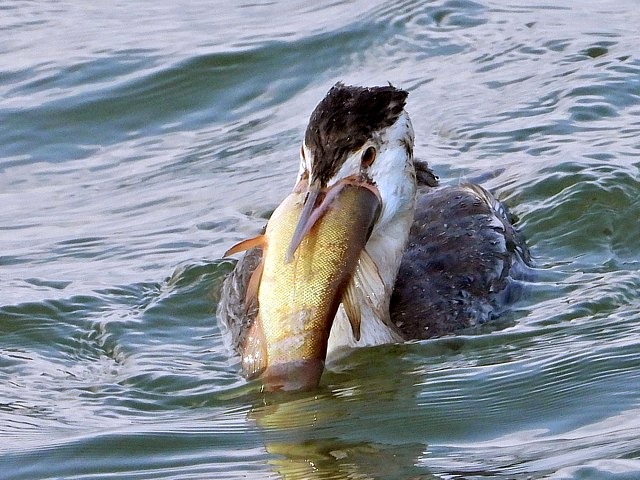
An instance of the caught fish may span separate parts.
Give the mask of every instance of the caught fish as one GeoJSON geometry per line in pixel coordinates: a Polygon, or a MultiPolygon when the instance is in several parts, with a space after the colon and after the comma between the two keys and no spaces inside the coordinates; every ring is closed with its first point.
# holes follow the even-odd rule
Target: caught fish
{"type": "MultiPolygon", "coordinates": [[[[372,190],[354,183],[341,183],[330,188],[319,201],[322,205],[308,224],[300,240],[294,241],[295,247],[291,248],[304,206],[305,194],[293,191],[274,211],[263,235],[240,243],[226,253],[231,254],[257,246],[263,248],[262,259],[249,282],[248,295],[257,295],[258,313],[240,347],[244,372],[249,378],[260,376],[268,389],[296,389],[316,386],[323,371],[328,339],[333,320],[357,265],[380,207],[379,197],[372,190]]],[[[354,334],[360,326],[353,323],[354,334]]]]}

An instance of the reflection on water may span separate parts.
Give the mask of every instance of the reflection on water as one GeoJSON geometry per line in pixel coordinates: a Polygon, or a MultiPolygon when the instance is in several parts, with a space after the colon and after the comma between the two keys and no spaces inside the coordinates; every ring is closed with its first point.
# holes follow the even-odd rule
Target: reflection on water
{"type": "Polygon", "coordinates": [[[354,385],[334,389],[328,387],[311,394],[284,395],[272,394],[262,397],[262,403],[253,408],[249,416],[263,431],[266,450],[274,456],[268,462],[278,474],[287,479],[390,478],[434,478],[426,468],[416,466],[428,446],[419,441],[409,442],[401,436],[394,438],[379,437],[379,442],[372,442],[368,433],[382,426],[368,424],[361,414],[366,412],[366,417],[376,413],[391,418],[395,409],[416,410],[418,389],[411,381],[412,377],[407,377],[403,383],[389,381],[386,389],[376,388],[376,406],[367,403],[366,385],[354,385]]]}
{"type": "Polygon", "coordinates": [[[218,5],[199,0],[187,2],[116,2],[88,5],[70,2],[16,1],[0,5],[0,201],[0,472],[9,479],[72,478],[245,478],[640,479],[640,300],[640,57],[637,28],[640,16],[636,1],[563,3],[448,0],[303,4],[289,0],[218,5]],[[476,179],[509,205],[532,249],[537,276],[525,285],[528,294],[491,327],[460,336],[352,352],[330,365],[317,392],[266,396],[240,376],[236,359],[229,358],[215,320],[216,291],[231,263],[219,259],[229,246],[256,233],[293,184],[300,142],[311,110],[337,80],[366,85],[391,83],[410,91],[408,106],[416,133],[416,156],[429,162],[444,184],[476,179]]]}
{"type": "MultiPolygon", "coordinates": [[[[598,478],[634,478],[640,471],[640,460],[619,462],[592,462],[594,455],[605,459],[629,451],[629,445],[637,445],[637,433],[640,426],[635,391],[602,391],[602,377],[616,377],[611,354],[578,355],[579,348],[567,349],[555,359],[529,359],[523,369],[522,352],[533,339],[531,335],[504,336],[502,342],[474,337],[441,340],[428,345],[415,344],[408,349],[395,346],[379,347],[356,353],[327,373],[321,389],[311,393],[256,393],[248,417],[260,430],[266,450],[271,456],[267,463],[284,479],[317,478],[442,478],[436,473],[444,471],[456,478],[531,478],[531,473],[546,474],[553,478],[572,478],[568,472],[590,473],[598,478]],[[566,468],[554,475],[554,465],[564,464],[569,460],[586,466],[580,469],[566,468]],[[489,349],[503,352],[491,357],[495,363],[486,363],[489,349]],[[575,398],[590,398],[590,405],[576,405],[575,398]],[[387,361],[374,364],[380,354],[387,361]],[[601,371],[595,365],[606,362],[601,371]]],[[[634,344],[630,346],[629,355],[622,354],[615,361],[620,379],[611,378],[606,383],[638,385],[638,358],[634,344]]],[[[620,348],[608,346],[605,350],[618,352],[620,348]]]]}

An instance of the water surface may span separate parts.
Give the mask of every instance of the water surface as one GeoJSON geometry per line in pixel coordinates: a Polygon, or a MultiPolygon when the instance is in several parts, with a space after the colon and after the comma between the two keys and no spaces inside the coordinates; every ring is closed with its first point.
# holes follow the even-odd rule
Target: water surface
{"type": "Polygon", "coordinates": [[[636,2],[437,1],[376,2],[173,2],[9,2],[0,8],[0,308],[0,477],[11,479],[107,479],[276,478],[299,479],[640,479],[640,74],[639,11],[636,2]],[[531,247],[538,275],[527,287],[529,294],[493,325],[467,335],[359,350],[333,364],[316,392],[266,395],[240,377],[237,362],[228,355],[214,314],[220,282],[233,263],[220,257],[231,244],[256,233],[293,184],[300,142],[312,108],[338,80],[367,85],[390,83],[410,91],[408,106],[416,132],[416,156],[429,162],[444,183],[479,181],[511,206],[531,247]]]}

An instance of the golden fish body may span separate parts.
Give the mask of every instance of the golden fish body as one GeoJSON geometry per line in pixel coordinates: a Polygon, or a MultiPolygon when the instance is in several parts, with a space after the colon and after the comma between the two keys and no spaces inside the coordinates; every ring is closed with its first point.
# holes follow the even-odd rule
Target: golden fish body
{"type": "Polygon", "coordinates": [[[245,372],[249,377],[262,373],[263,377],[277,383],[281,381],[295,388],[317,384],[323,368],[331,326],[345,289],[352,277],[378,211],[379,201],[375,194],[363,187],[348,184],[341,185],[338,193],[333,196],[327,209],[313,225],[296,250],[290,262],[286,261],[287,252],[303,207],[304,193],[292,193],[277,207],[268,223],[264,236],[262,275],[258,291],[258,315],[246,339],[242,356],[245,372]]]}

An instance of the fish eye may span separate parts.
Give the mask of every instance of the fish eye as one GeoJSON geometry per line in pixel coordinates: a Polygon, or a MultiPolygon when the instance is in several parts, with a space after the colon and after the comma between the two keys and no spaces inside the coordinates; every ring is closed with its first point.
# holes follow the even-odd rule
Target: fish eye
{"type": "Polygon", "coordinates": [[[361,159],[361,165],[364,167],[369,167],[374,161],[376,157],[376,150],[373,146],[369,146],[363,153],[361,159]]]}

